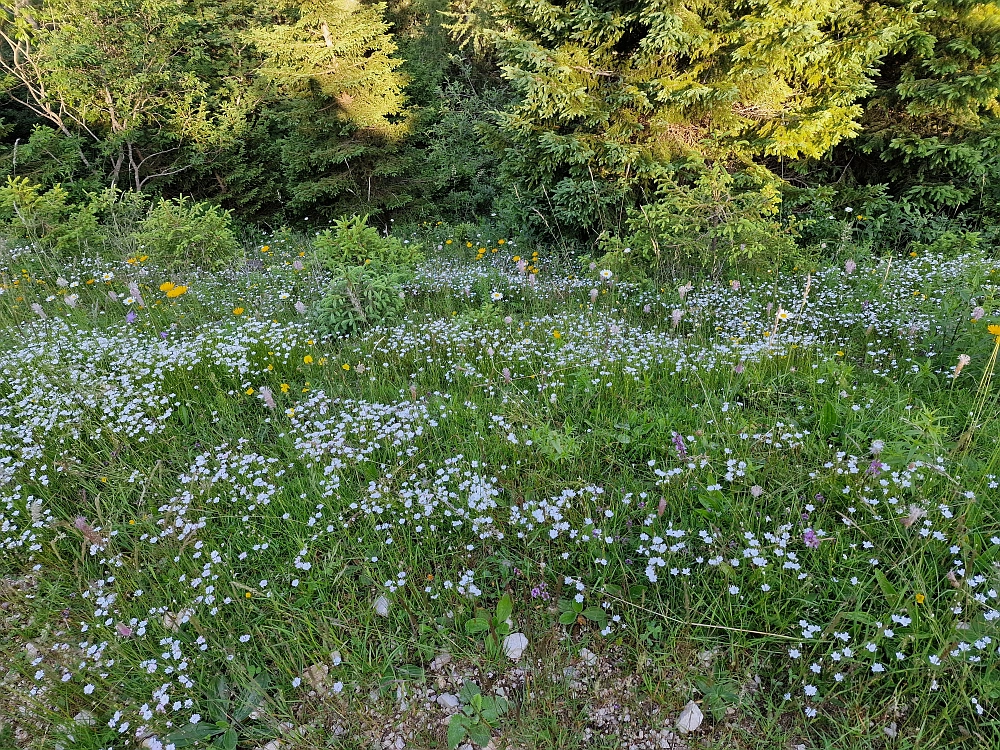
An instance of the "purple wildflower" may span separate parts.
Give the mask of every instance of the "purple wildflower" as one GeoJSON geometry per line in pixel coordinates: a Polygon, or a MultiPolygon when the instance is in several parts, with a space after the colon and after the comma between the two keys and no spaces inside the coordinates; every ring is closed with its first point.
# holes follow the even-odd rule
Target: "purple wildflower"
{"type": "Polygon", "coordinates": [[[688,456],[685,443],[682,436],[678,432],[673,432],[672,437],[674,445],[681,460],[685,460],[688,456]]]}
{"type": "Polygon", "coordinates": [[[819,548],[820,544],[820,539],[812,528],[807,528],[803,534],[803,540],[806,545],[807,546],[813,549],[819,548]]]}
{"type": "Polygon", "coordinates": [[[134,323],[138,316],[134,310],[129,310],[125,317],[125,321],[130,324],[134,323]]]}

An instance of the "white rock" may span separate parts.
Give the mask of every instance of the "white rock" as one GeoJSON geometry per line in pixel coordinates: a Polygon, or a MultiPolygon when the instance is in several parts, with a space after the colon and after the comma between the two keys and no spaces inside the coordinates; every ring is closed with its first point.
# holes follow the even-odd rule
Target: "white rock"
{"type": "Polygon", "coordinates": [[[96,723],[96,718],[91,712],[84,710],[74,716],[74,721],[79,724],[89,726],[94,726],[96,723]]]}
{"type": "Polygon", "coordinates": [[[514,661],[518,661],[528,646],[529,642],[526,636],[522,633],[512,633],[505,637],[503,644],[503,650],[507,657],[514,661]]]}
{"type": "Polygon", "coordinates": [[[457,708],[460,704],[459,697],[449,693],[445,693],[438,696],[436,700],[437,703],[444,708],[448,709],[457,708]]]}
{"type": "Polygon", "coordinates": [[[700,708],[694,701],[689,701],[682,711],[676,723],[677,729],[682,733],[692,732],[698,729],[703,722],[704,716],[700,708]]]}
{"type": "Polygon", "coordinates": [[[281,746],[280,740],[272,740],[263,746],[262,750],[279,750],[281,746]]]}
{"type": "Polygon", "coordinates": [[[383,617],[387,617],[389,612],[389,602],[387,598],[381,595],[374,601],[373,608],[377,614],[383,617]]]}
{"type": "Polygon", "coordinates": [[[439,671],[453,660],[449,652],[443,652],[435,657],[430,664],[430,669],[435,672],[439,671]]]}

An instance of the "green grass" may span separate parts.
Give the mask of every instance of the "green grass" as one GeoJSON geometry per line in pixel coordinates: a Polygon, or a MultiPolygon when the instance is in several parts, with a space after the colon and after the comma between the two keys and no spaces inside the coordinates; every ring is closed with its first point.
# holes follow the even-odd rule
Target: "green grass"
{"type": "Polygon", "coordinates": [[[509,256],[530,251],[476,240],[502,250],[476,261],[474,250],[434,256],[407,288],[407,320],[353,339],[325,340],[293,306],[315,302],[325,278],[292,265],[310,246],[276,240],[258,272],[166,274],[142,261],[88,259],[61,265],[31,251],[0,268],[0,327],[0,651],[8,656],[0,676],[1,747],[155,747],[199,713],[207,742],[255,749],[281,737],[284,746],[364,747],[399,736],[409,747],[446,747],[448,712],[434,700],[474,679],[488,695],[502,687],[510,709],[490,726],[498,747],[621,747],[643,734],[669,731],[688,700],[698,701],[706,717],[693,742],[719,748],[988,746],[999,741],[996,611],[1000,454],[990,324],[998,320],[996,263],[984,257],[870,260],[854,274],[815,268],[808,279],[792,271],[741,287],[698,285],[682,299],[677,286],[621,286],[541,253],[537,284],[521,280],[509,256]],[[517,664],[467,624],[507,594],[514,605],[510,630],[526,634],[531,645],[517,664]],[[139,284],[145,305],[122,305],[131,279],[139,284]],[[174,299],[158,288],[167,280],[189,286],[174,299]],[[952,378],[959,353],[972,360],[952,378]],[[221,674],[236,696],[225,701],[221,674]]]}

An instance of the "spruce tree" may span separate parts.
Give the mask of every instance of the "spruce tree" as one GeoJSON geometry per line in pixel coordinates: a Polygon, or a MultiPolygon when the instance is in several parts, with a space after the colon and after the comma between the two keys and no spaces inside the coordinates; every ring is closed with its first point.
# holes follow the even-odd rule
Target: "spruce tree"
{"type": "Polygon", "coordinates": [[[288,209],[296,214],[315,210],[332,217],[350,209],[371,213],[405,204],[409,197],[392,190],[391,179],[399,174],[403,164],[399,156],[400,143],[410,126],[403,93],[405,79],[398,69],[402,61],[392,55],[397,50],[384,17],[385,4],[363,5],[353,0],[308,0],[283,10],[283,21],[247,35],[266,58],[260,74],[270,82],[280,102],[274,119],[281,120],[279,142],[284,184],[288,195],[288,209]]]}
{"type": "Polygon", "coordinates": [[[1000,197],[1000,9],[996,2],[976,2],[972,0],[926,0],[918,8],[919,27],[909,33],[899,49],[885,58],[861,123],[864,129],[861,137],[843,157],[848,160],[856,148],[878,160],[856,169],[857,176],[864,181],[890,184],[895,192],[924,208],[957,207],[983,202],[988,211],[1000,197]]]}
{"type": "Polygon", "coordinates": [[[467,39],[491,41],[503,55],[504,70],[521,99],[502,116],[497,140],[506,153],[506,175],[539,207],[587,231],[618,222],[625,207],[651,198],[677,171],[708,158],[739,164],[823,156],[835,145],[860,133],[861,99],[871,91],[878,61],[915,27],[912,17],[880,4],[822,0],[812,2],[749,0],[640,0],[633,2],[586,0],[490,0],[488,5],[452,8],[453,32],[467,39]]]}

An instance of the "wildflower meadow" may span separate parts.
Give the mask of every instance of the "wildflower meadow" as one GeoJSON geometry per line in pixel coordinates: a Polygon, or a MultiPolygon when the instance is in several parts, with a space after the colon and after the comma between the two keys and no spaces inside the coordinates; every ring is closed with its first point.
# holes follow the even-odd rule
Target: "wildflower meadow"
{"type": "Polygon", "coordinates": [[[1000,339],[1000,262],[988,252],[862,252],[847,244],[820,262],[721,279],[702,276],[640,284],[597,262],[519,243],[490,229],[427,224],[395,235],[398,246],[421,246],[414,271],[379,306],[385,319],[363,320],[365,276],[344,276],[345,310],[320,303],[332,280],[309,235],[283,232],[248,246],[239,262],[211,270],[162,264],[142,252],[59,259],[28,244],[8,244],[0,276],[0,748],[241,748],[880,748],[999,747],[1000,441],[995,370],[1000,339]],[[344,314],[358,330],[324,327],[325,316],[344,314]]]}

